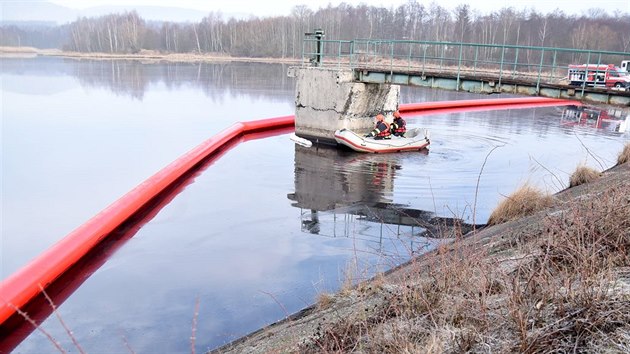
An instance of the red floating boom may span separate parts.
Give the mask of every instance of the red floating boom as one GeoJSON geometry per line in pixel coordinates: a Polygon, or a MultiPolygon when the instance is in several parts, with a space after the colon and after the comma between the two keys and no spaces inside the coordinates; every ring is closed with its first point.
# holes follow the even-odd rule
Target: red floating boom
{"type": "MultiPolygon", "coordinates": [[[[242,137],[254,136],[258,133],[286,128],[294,126],[294,115],[239,123],[235,124],[199,145],[170,164],[146,180],[59,241],[25,266],[0,283],[0,325],[15,313],[15,309],[23,307],[49,285],[103,240],[110,233],[171,184],[203,160],[215,153],[235,139],[242,137]]],[[[490,109],[515,107],[579,104],[573,101],[535,97],[431,102],[400,105],[400,112],[425,112],[456,109],[471,110],[483,107],[490,109]]]]}
{"type": "Polygon", "coordinates": [[[172,183],[203,160],[217,151],[234,139],[251,134],[294,126],[294,115],[281,117],[237,123],[204,142],[182,156],[146,180],[66,236],[18,271],[0,283],[0,325],[15,313],[15,308],[21,308],[50,284],[105,238],[111,232],[172,183]]]}

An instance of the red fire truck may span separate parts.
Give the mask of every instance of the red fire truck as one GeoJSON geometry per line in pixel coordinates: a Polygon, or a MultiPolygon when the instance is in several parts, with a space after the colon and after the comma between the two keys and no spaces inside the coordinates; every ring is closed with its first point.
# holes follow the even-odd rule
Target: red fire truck
{"type": "Polygon", "coordinates": [[[618,89],[626,89],[630,88],[630,75],[624,71],[612,64],[604,65],[588,64],[590,65],[583,64],[581,65],[569,65],[568,70],[568,78],[571,85],[580,86],[585,85],[595,87],[614,87],[618,89]]]}

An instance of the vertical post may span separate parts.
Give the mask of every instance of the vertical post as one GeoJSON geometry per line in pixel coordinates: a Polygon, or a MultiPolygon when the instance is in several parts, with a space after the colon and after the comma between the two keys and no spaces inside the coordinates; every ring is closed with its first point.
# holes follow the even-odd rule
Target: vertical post
{"type": "Polygon", "coordinates": [[[316,52],[315,65],[317,66],[321,66],[323,54],[322,51],[322,38],[324,37],[324,33],[322,29],[316,29],[315,31],[316,45],[317,49],[316,52]]]}
{"type": "Polygon", "coordinates": [[[411,70],[412,51],[412,44],[411,42],[407,42],[409,50],[408,55],[408,62],[407,71],[410,72],[411,70]]]}
{"type": "Polygon", "coordinates": [[[338,44],[338,66],[337,64],[338,70],[341,66],[342,54],[342,41],[339,41],[338,44]]]}
{"type": "Polygon", "coordinates": [[[394,52],[394,42],[392,41],[390,41],[390,82],[394,81],[393,80],[393,70],[394,52]]]}
{"type": "MultiPolygon", "coordinates": [[[[595,75],[594,82],[593,86],[596,87],[596,86],[600,72],[599,69],[600,69],[602,53],[598,53],[598,57],[596,74],[595,75]]],[[[604,86],[605,84],[605,78],[604,80],[604,86]]],[[[605,73],[604,74],[605,76],[605,73]]]]}
{"type": "MultiPolygon", "coordinates": [[[[303,40],[302,45],[302,58],[301,63],[303,67],[304,65],[305,49],[305,44],[307,40],[305,40],[307,39],[303,40]]],[[[308,35],[308,33],[305,33],[305,35],[308,35]]]]}
{"type": "Polygon", "coordinates": [[[554,50],[553,58],[552,62],[552,66],[549,78],[549,81],[553,81],[553,80],[555,76],[557,61],[557,50],[554,50]]]}
{"type": "Polygon", "coordinates": [[[350,41],[350,56],[349,60],[350,68],[353,68],[354,49],[354,40],[350,41]]]}
{"type": "Polygon", "coordinates": [[[426,75],[425,74],[426,57],[426,53],[428,45],[426,44],[424,44],[423,53],[423,61],[422,72],[422,76],[426,75]]]}
{"type": "Polygon", "coordinates": [[[581,92],[582,98],[584,97],[584,93],[586,85],[586,83],[588,75],[588,68],[590,64],[591,56],[591,51],[588,52],[588,53],[586,66],[584,70],[582,84],[582,88],[581,92]]]}
{"type": "Polygon", "coordinates": [[[459,91],[460,83],[460,76],[462,60],[463,43],[460,42],[459,49],[459,55],[457,72],[456,91],[459,91]]]}
{"type": "Polygon", "coordinates": [[[474,61],[473,72],[473,76],[476,76],[476,70],[478,58],[479,51],[479,47],[477,46],[475,46],[475,54],[474,61]]]}
{"type": "Polygon", "coordinates": [[[515,51],[515,58],[512,75],[512,78],[515,78],[516,76],[517,70],[518,58],[519,52],[519,48],[517,47],[515,51]]]}
{"type": "Polygon", "coordinates": [[[546,50],[542,49],[540,62],[539,66],[537,82],[536,89],[536,94],[539,95],[540,93],[540,85],[542,70],[543,65],[544,61],[544,55],[545,51],[546,50]]]}
{"type": "Polygon", "coordinates": [[[500,91],[503,72],[503,68],[505,55],[505,51],[506,49],[504,44],[502,47],[501,59],[500,64],[500,70],[499,74],[498,87],[500,91]]]}
{"type": "MultiPolygon", "coordinates": [[[[305,36],[310,37],[315,37],[316,43],[316,47],[315,56],[310,59],[311,63],[315,66],[320,66],[322,61],[323,56],[322,49],[322,38],[324,37],[324,33],[322,29],[315,29],[314,32],[305,33],[305,36]]],[[[303,45],[303,57],[304,55],[304,43],[303,45]]]]}

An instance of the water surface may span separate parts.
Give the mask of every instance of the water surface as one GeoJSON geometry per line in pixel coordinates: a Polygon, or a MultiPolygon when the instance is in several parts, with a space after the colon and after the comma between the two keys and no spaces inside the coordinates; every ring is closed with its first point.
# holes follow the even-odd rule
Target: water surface
{"type": "MultiPolygon", "coordinates": [[[[628,142],[627,112],[569,107],[544,108],[407,116],[409,127],[428,127],[432,142],[429,153],[366,155],[326,148],[302,148],[291,143],[287,133],[242,143],[207,165],[171,195],[154,214],[146,217],[142,227],[122,231],[121,241],[95,265],[86,265],[77,289],[59,306],[59,313],[87,352],[121,352],[130,347],[137,352],[190,352],[191,323],[198,303],[197,350],[211,349],[312,304],[318,293],[338,290],[344,282],[365,279],[443,241],[426,232],[426,222],[440,218],[460,218],[469,223],[484,224],[496,203],[527,181],[552,193],[566,187],[570,173],[581,163],[603,170],[613,165],[624,143],[628,142]]],[[[287,65],[245,63],[223,64],[146,64],[122,61],[80,61],[51,58],[2,59],[2,274],[4,278],[171,161],[235,122],[294,114],[294,81],[286,77],[287,65]]],[[[477,98],[488,96],[403,87],[400,103],[477,98]]],[[[55,347],[40,333],[23,329],[24,340],[14,351],[20,353],[52,352],[55,347]]],[[[57,319],[52,315],[41,325],[68,349],[74,348],[57,319]]]]}

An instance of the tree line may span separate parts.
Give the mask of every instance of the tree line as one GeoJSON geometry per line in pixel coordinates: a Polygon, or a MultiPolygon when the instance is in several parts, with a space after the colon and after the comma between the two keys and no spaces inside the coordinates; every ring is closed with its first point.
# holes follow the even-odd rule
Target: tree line
{"type": "Polygon", "coordinates": [[[624,52],[630,52],[630,14],[610,15],[599,9],[594,9],[583,15],[569,15],[560,10],[545,14],[532,10],[517,11],[509,7],[483,14],[467,5],[461,5],[450,11],[436,3],[425,5],[413,0],[399,6],[390,8],[361,5],[354,6],[344,3],[314,10],[305,5],[295,6],[289,15],[263,18],[253,17],[246,19],[224,18],[221,12],[211,12],[198,23],[146,22],[135,11],[90,18],[80,18],[69,24],[53,27],[22,27],[13,25],[0,27],[0,46],[32,46],[42,48],[54,48],[89,53],[136,53],[142,50],[151,50],[168,53],[216,53],[224,55],[251,57],[297,58],[302,56],[304,33],[320,28],[324,30],[327,39],[395,39],[519,45],[601,50],[624,52]]]}

